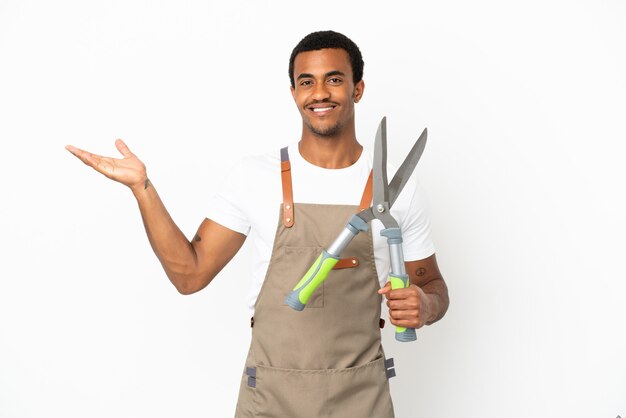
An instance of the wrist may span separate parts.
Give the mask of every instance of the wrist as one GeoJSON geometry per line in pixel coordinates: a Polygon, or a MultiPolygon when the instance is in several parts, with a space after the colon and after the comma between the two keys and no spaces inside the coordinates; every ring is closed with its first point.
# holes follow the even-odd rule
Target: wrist
{"type": "Polygon", "coordinates": [[[145,180],[129,187],[136,198],[140,198],[149,188],[152,188],[152,185],[149,179],[146,176],[145,180]]]}
{"type": "Polygon", "coordinates": [[[426,307],[427,318],[425,318],[425,324],[428,325],[436,321],[438,314],[438,308],[437,310],[438,303],[437,296],[433,294],[424,293],[424,299],[426,307]]]}

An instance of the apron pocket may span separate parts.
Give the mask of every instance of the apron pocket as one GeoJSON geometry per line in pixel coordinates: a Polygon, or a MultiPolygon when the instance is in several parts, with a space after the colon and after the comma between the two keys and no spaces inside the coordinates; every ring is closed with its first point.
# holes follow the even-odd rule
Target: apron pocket
{"type": "Polygon", "coordinates": [[[360,366],[344,369],[310,370],[287,369],[258,365],[256,369],[256,384],[254,401],[255,417],[262,418],[356,418],[394,418],[393,411],[383,357],[360,366]]]}
{"type": "MultiPolygon", "coordinates": [[[[284,246],[284,255],[289,261],[290,272],[299,272],[299,276],[290,278],[285,284],[288,286],[282,292],[286,298],[290,294],[293,288],[306,273],[316,260],[322,251],[323,247],[306,247],[284,246]]],[[[306,305],[307,308],[322,308],[324,305],[324,281],[315,289],[306,305]]]]}

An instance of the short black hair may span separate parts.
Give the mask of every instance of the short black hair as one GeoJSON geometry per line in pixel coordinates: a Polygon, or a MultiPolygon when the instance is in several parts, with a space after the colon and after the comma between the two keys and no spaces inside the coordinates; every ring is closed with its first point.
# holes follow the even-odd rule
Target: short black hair
{"type": "Polygon", "coordinates": [[[357,45],[351,39],[340,33],[329,30],[327,31],[319,31],[311,33],[306,36],[296,45],[291,54],[289,62],[289,74],[291,86],[295,88],[294,71],[294,62],[297,55],[302,52],[331,48],[343,49],[347,52],[349,56],[353,74],[353,81],[355,84],[362,80],[364,64],[361,53],[357,45]]]}

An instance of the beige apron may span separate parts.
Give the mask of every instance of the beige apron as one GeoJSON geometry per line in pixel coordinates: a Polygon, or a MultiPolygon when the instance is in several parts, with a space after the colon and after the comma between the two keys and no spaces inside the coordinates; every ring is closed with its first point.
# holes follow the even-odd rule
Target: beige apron
{"type": "MultiPolygon", "coordinates": [[[[295,311],[284,303],[285,297],[313,263],[324,247],[332,243],[350,217],[359,210],[359,206],[343,205],[297,204],[294,210],[291,188],[290,166],[286,149],[281,150],[283,194],[284,198],[269,267],[255,306],[251,343],[241,384],[235,418],[394,418],[393,408],[387,379],[395,374],[392,359],[385,360],[380,339],[381,296],[377,292],[379,285],[374,260],[371,232],[358,234],[343,253],[344,257],[314,293],[303,311],[295,311]]],[[[367,207],[371,204],[371,175],[361,205],[367,207]]]]}

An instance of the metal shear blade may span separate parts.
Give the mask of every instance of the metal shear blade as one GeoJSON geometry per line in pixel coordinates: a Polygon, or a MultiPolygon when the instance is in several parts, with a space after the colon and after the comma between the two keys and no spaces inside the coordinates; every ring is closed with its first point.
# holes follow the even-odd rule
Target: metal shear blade
{"type": "Polygon", "coordinates": [[[375,139],[373,167],[373,205],[357,215],[367,222],[375,218],[379,219],[386,228],[398,226],[394,218],[390,215],[389,211],[407,182],[415,168],[425,148],[427,137],[427,129],[424,129],[422,133],[415,143],[403,162],[395,174],[391,182],[387,182],[387,150],[386,117],[383,117],[378,128],[375,139]]]}

